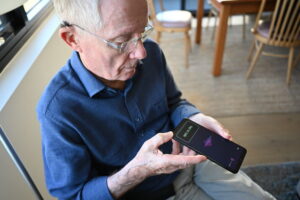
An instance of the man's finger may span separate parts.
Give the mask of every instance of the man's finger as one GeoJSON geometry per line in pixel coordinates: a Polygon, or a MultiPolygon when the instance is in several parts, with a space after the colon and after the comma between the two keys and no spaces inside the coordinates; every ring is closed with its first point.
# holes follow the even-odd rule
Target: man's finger
{"type": "Polygon", "coordinates": [[[148,140],[147,139],[146,143],[148,146],[148,147],[152,149],[157,148],[161,145],[171,140],[173,136],[173,132],[170,131],[170,132],[163,133],[159,133],[154,136],[148,140]]]}
{"type": "Polygon", "coordinates": [[[175,155],[179,154],[181,149],[181,147],[180,143],[172,139],[172,154],[175,155]]]}
{"type": "Polygon", "coordinates": [[[184,155],[188,155],[188,148],[185,146],[183,146],[182,153],[184,155]]]}
{"type": "Polygon", "coordinates": [[[232,138],[232,137],[229,132],[229,130],[225,129],[220,123],[215,120],[214,119],[215,123],[214,122],[215,126],[213,128],[214,130],[213,131],[225,138],[228,139],[232,138]]]}
{"type": "Polygon", "coordinates": [[[166,159],[168,159],[169,164],[178,166],[187,165],[193,165],[201,162],[207,159],[205,156],[201,155],[190,156],[182,155],[166,155],[166,159]]]}
{"type": "Polygon", "coordinates": [[[218,132],[221,136],[227,139],[233,138],[232,137],[229,132],[230,131],[226,129],[225,130],[222,126],[218,132]]]}
{"type": "Polygon", "coordinates": [[[188,155],[192,155],[192,156],[196,155],[196,152],[194,150],[190,149],[189,150],[188,155]]]}
{"type": "Polygon", "coordinates": [[[190,155],[191,156],[196,155],[196,152],[189,148],[185,146],[183,146],[183,152],[182,150],[184,156],[185,155],[190,155]]]}

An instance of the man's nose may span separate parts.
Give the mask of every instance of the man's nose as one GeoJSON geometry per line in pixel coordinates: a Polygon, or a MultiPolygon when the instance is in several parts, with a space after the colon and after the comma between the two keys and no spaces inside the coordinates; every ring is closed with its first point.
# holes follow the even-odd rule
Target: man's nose
{"type": "Polygon", "coordinates": [[[140,39],[137,43],[137,45],[135,49],[130,54],[130,58],[135,59],[144,59],[147,55],[147,53],[143,43],[140,39]]]}

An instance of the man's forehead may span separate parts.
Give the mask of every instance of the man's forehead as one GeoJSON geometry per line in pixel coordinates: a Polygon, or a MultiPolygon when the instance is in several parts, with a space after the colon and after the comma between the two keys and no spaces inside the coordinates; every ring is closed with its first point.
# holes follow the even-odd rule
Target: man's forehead
{"type": "Polygon", "coordinates": [[[101,2],[99,10],[100,8],[101,17],[104,23],[109,23],[113,21],[128,20],[133,20],[136,18],[147,16],[147,12],[148,12],[146,0],[107,0],[101,2]]]}
{"type": "Polygon", "coordinates": [[[102,27],[103,31],[111,38],[118,36],[120,34],[124,34],[136,32],[142,32],[147,23],[147,7],[146,2],[144,5],[140,3],[140,5],[135,5],[133,1],[143,2],[144,0],[109,0],[104,2],[101,7],[102,27]],[[119,4],[115,4],[116,1],[123,2],[119,4]],[[110,1],[112,1],[112,4],[107,3],[110,1]]]}

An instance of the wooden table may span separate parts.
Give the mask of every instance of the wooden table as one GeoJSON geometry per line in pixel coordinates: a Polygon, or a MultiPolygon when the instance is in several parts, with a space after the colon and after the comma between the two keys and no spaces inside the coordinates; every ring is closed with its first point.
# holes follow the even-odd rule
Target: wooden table
{"type": "Polygon", "coordinates": [[[196,31],[195,40],[196,44],[200,44],[201,42],[202,25],[202,21],[204,10],[204,0],[198,0],[197,13],[197,17],[196,15],[197,20],[196,31]]]}
{"type": "MultiPolygon", "coordinates": [[[[215,77],[221,75],[222,65],[222,61],[225,47],[225,43],[226,39],[228,18],[231,15],[240,14],[244,14],[257,13],[260,6],[261,0],[211,0],[211,4],[219,11],[219,24],[217,28],[217,33],[215,39],[215,47],[214,58],[213,69],[212,73],[215,77]]],[[[194,41],[198,44],[202,43],[201,42],[201,38],[203,10],[204,0],[198,0],[197,21],[196,40],[194,41]]],[[[274,9],[275,4],[276,0],[268,0],[266,6],[266,10],[270,10],[274,9]]]]}
{"type": "Polygon", "coordinates": [[[180,3],[180,8],[181,10],[185,10],[185,8],[186,0],[181,0],[180,3]]]}

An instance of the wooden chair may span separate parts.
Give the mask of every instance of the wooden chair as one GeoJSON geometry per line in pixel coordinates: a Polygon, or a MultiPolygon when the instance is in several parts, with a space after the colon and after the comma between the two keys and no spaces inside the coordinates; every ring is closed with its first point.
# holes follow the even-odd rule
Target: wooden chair
{"type": "Polygon", "coordinates": [[[295,47],[300,46],[300,0],[277,0],[273,14],[271,20],[262,22],[260,20],[266,4],[266,0],[262,0],[259,12],[257,16],[256,21],[254,26],[251,30],[253,33],[255,38],[251,48],[249,56],[249,61],[251,58],[254,50],[256,47],[256,52],[250,64],[248,71],[246,75],[247,79],[249,78],[259,57],[261,53],[268,56],[274,56],[284,58],[288,57],[288,68],[286,78],[286,82],[289,86],[290,82],[292,68],[295,66],[299,59],[299,55],[294,61],[294,51],[295,47]],[[284,47],[289,48],[289,54],[276,54],[262,51],[264,45],[269,45],[279,47],[284,47]]]}
{"type": "Polygon", "coordinates": [[[160,41],[161,36],[162,32],[180,32],[184,33],[185,43],[185,66],[188,67],[189,65],[189,53],[191,50],[191,42],[189,32],[191,29],[191,25],[192,15],[190,11],[174,10],[166,11],[164,8],[162,0],[159,0],[161,11],[161,12],[156,13],[155,7],[153,1],[154,0],[146,0],[148,1],[149,13],[150,20],[152,21],[154,29],[156,30],[157,34],[155,39],[158,44],[160,41]]]}

